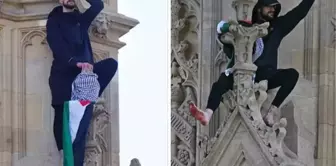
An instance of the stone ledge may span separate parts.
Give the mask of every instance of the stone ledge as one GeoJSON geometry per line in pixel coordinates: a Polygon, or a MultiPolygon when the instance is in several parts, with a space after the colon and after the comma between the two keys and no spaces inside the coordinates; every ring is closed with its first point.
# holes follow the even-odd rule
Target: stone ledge
{"type": "Polygon", "coordinates": [[[92,25],[89,30],[90,34],[91,40],[98,43],[103,44],[110,46],[112,46],[119,49],[120,48],[124,46],[126,44],[120,41],[119,42],[119,38],[127,33],[140,22],[136,20],[118,13],[112,13],[108,12],[104,9],[97,17],[92,24],[92,25]]]}
{"type": "MultiPolygon", "coordinates": [[[[91,41],[104,45],[110,46],[119,49],[126,45],[124,42],[119,41],[119,38],[127,33],[140,22],[135,19],[126,16],[115,12],[111,7],[106,4],[105,3],[105,7],[101,13],[97,17],[93,22],[89,30],[91,41]]],[[[15,22],[19,22],[39,20],[45,20],[52,9],[58,5],[57,1],[51,0],[5,0],[0,10],[0,18],[9,20],[15,22]]],[[[77,5],[79,10],[83,12],[90,7],[89,3],[84,0],[76,0],[77,5]]]]}
{"type": "Polygon", "coordinates": [[[54,7],[58,5],[57,1],[49,0],[5,0],[1,7],[0,12],[0,18],[9,19],[7,20],[16,21],[26,21],[39,20],[46,19],[49,13],[54,7]]]}

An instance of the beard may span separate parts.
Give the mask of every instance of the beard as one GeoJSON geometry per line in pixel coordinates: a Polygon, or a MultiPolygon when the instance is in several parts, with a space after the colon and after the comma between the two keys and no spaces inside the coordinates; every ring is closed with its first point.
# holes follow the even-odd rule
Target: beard
{"type": "Polygon", "coordinates": [[[273,20],[275,15],[273,14],[275,13],[271,14],[273,13],[268,13],[266,14],[261,14],[262,18],[267,21],[272,21],[273,20]]]}
{"type": "Polygon", "coordinates": [[[71,10],[75,8],[76,6],[74,1],[73,0],[69,0],[68,2],[62,4],[62,6],[66,8],[66,9],[70,9],[71,10]]]}

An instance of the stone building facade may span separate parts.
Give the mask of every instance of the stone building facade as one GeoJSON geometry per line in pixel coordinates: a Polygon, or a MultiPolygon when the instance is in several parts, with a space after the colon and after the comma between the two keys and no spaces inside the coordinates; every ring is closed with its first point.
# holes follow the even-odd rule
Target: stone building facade
{"type": "MultiPolygon", "coordinates": [[[[216,39],[216,24],[223,19],[235,19],[235,11],[231,5],[233,0],[171,0],[171,17],[172,21],[171,34],[171,55],[171,158],[172,166],[213,166],[217,165],[230,166],[271,165],[278,165],[272,160],[277,157],[269,157],[270,151],[264,148],[263,143],[242,117],[229,112],[227,106],[222,104],[211,121],[209,126],[205,127],[196,122],[189,114],[187,102],[191,100],[204,109],[212,83],[218,79],[222,67],[227,61],[216,39]]],[[[279,68],[296,68],[300,74],[299,82],[289,98],[284,103],[281,108],[282,116],[287,119],[286,135],[283,139],[286,155],[293,157],[297,160],[298,165],[313,166],[336,166],[336,134],[335,130],[336,116],[335,108],[336,98],[335,78],[336,16],[336,2],[332,0],[317,0],[306,18],[283,40],[279,50],[279,68]]],[[[279,0],[282,5],[282,14],[286,13],[302,0],[289,1],[279,0]]],[[[270,91],[264,106],[267,106],[274,95],[274,91],[270,91]]]]}
{"type": "MultiPolygon", "coordinates": [[[[48,83],[49,72],[52,60],[52,55],[46,41],[46,31],[45,26],[48,13],[58,4],[58,0],[2,0],[0,7],[0,166],[60,166],[59,157],[53,136],[53,110],[50,105],[51,98],[48,83]]],[[[86,166],[119,166],[119,142],[118,75],[116,75],[104,93],[100,101],[96,104],[89,134],[86,153],[86,166]]],[[[138,21],[118,13],[117,4],[117,0],[104,0],[105,4],[105,8],[101,14],[96,18],[90,29],[90,35],[92,42],[94,57],[96,61],[109,57],[118,58],[118,49],[126,45],[118,39],[125,34],[131,29],[138,24],[138,21]]],[[[81,12],[88,8],[88,3],[84,0],[75,0],[81,12]]]]}

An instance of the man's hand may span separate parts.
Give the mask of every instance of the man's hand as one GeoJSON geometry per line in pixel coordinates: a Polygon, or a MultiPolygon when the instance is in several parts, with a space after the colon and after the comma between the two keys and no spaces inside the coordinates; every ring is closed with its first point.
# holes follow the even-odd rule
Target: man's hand
{"type": "Polygon", "coordinates": [[[76,64],[78,68],[81,68],[83,70],[93,71],[93,65],[89,64],[91,63],[82,62],[84,63],[80,62],[76,64]]]}

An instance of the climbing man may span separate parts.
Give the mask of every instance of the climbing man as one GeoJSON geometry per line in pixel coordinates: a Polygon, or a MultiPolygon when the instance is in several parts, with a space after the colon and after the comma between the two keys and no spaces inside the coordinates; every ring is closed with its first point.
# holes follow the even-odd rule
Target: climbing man
{"type": "MultiPolygon", "coordinates": [[[[266,125],[271,126],[274,124],[274,116],[278,111],[279,107],[294,88],[298,80],[299,74],[294,68],[284,69],[278,69],[277,63],[278,57],[278,48],[283,38],[289,34],[306,15],[307,15],[315,0],[304,0],[297,6],[283,16],[278,16],[281,10],[281,4],[276,0],[259,0],[253,10],[251,24],[261,24],[265,22],[269,22],[268,35],[262,38],[262,42],[263,50],[260,56],[254,56],[254,62],[258,67],[255,80],[257,82],[264,80],[268,80],[268,89],[274,89],[280,87],[272,103],[272,104],[264,118],[266,125]]],[[[190,105],[191,114],[204,125],[208,124],[214,111],[218,108],[223,94],[232,88],[233,79],[231,75],[227,76],[227,73],[223,72],[218,81],[213,84],[208,99],[206,110],[204,112],[198,108],[192,103],[190,105]]],[[[219,24],[219,29],[228,31],[229,24],[227,23],[219,24]]]]}
{"type": "MultiPolygon", "coordinates": [[[[61,6],[55,7],[49,15],[46,27],[47,33],[47,41],[53,54],[53,60],[50,73],[49,82],[52,98],[52,106],[55,111],[55,116],[53,129],[57,147],[62,154],[62,138],[63,108],[64,102],[71,100],[72,84],[77,76],[82,70],[91,71],[97,75],[100,86],[99,95],[100,96],[111,80],[116,73],[118,64],[116,60],[110,58],[94,63],[92,49],[89,37],[88,30],[92,22],[95,18],[102,10],[105,6],[101,0],[87,0],[91,6],[83,13],[80,13],[76,8],[75,0],[59,0],[61,6]]],[[[74,140],[73,147],[75,162],[75,166],[82,166],[84,161],[85,139],[89,125],[93,109],[93,105],[89,105],[86,109],[78,131],[77,136],[80,134],[84,137],[79,137],[74,140]]]]}

